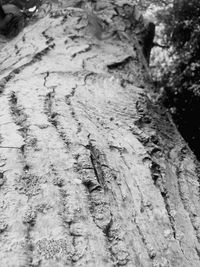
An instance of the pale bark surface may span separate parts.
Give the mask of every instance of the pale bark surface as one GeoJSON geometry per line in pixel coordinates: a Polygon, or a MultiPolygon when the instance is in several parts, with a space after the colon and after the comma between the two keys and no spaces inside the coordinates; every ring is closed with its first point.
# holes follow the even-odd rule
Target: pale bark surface
{"type": "MultiPolygon", "coordinates": [[[[14,267],[29,266],[55,267],[70,266],[91,266],[182,267],[200,267],[200,216],[198,167],[194,157],[164,111],[152,102],[151,86],[143,81],[140,63],[131,43],[125,39],[100,41],[95,40],[85,26],[87,20],[80,20],[84,11],[70,8],[60,9],[27,26],[19,36],[5,44],[1,49],[0,96],[0,260],[0,266],[14,267]]],[[[106,9],[109,14],[113,11],[106,9]]]]}

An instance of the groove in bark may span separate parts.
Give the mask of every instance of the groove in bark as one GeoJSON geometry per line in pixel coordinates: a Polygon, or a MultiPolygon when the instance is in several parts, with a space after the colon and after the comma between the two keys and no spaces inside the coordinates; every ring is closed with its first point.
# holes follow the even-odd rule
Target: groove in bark
{"type": "MultiPolygon", "coordinates": [[[[69,139],[67,137],[66,133],[62,130],[62,126],[60,124],[58,119],[59,115],[58,113],[53,111],[54,109],[53,107],[55,103],[55,88],[53,87],[54,88],[49,88],[51,91],[46,95],[44,103],[44,111],[48,118],[48,120],[56,130],[58,133],[60,137],[63,141],[67,149],[69,147],[70,143],[69,139]]],[[[44,84],[46,87],[46,81],[45,79],[44,84]]],[[[45,78],[46,79],[48,76],[45,77],[45,78]]]]}
{"type": "Polygon", "coordinates": [[[190,170],[188,169],[187,171],[187,160],[186,156],[188,152],[188,148],[184,146],[180,152],[179,161],[180,159],[180,165],[177,169],[177,175],[179,192],[184,208],[187,211],[195,232],[196,232],[196,236],[198,240],[199,244],[200,242],[200,218],[198,213],[197,213],[195,205],[194,205],[190,199],[190,195],[191,195],[188,183],[185,180],[185,173],[188,173],[188,177],[189,176],[194,174],[190,174],[190,170]]]}
{"type": "MultiPolygon", "coordinates": [[[[42,57],[46,55],[49,51],[55,47],[55,44],[53,43],[39,52],[38,52],[34,55],[33,56],[31,60],[24,64],[19,67],[15,68],[7,75],[3,77],[0,81],[0,94],[3,93],[5,87],[10,80],[14,79],[15,75],[18,74],[23,71],[26,67],[30,66],[35,63],[42,60],[42,57]]],[[[4,70],[5,72],[5,69],[4,70]]]]}
{"type": "Polygon", "coordinates": [[[73,98],[75,94],[77,87],[77,86],[76,84],[73,88],[72,86],[72,90],[71,93],[65,96],[65,103],[69,106],[70,110],[70,112],[74,120],[76,121],[77,125],[77,133],[75,134],[79,134],[81,132],[82,128],[82,126],[76,115],[75,110],[72,104],[71,98],[73,98]]]}
{"type": "MultiPolygon", "coordinates": [[[[187,258],[186,253],[180,238],[180,233],[177,227],[177,218],[173,215],[174,211],[172,207],[174,204],[171,199],[172,198],[171,193],[167,188],[167,184],[165,176],[168,175],[165,173],[167,167],[162,165],[158,162],[162,162],[162,158],[166,161],[166,156],[161,144],[160,141],[161,136],[165,136],[166,140],[170,140],[168,144],[171,143],[170,149],[174,148],[173,142],[176,142],[171,138],[172,130],[169,128],[173,126],[169,125],[163,127],[164,129],[157,127],[159,133],[155,139],[153,134],[150,139],[145,138],[143,143],[147,149],[151,159],[147,158],[148,162],[151,162],[151,166],[152,178],[154,180],[154,184],[160,189],[161,194],[163,197],[166,209],[172,229],[174,238],[176,239],[185,258],[187,258]],[[165,127],[170,129],[164,131],[165,127]]],[[[187,186],[185,179],[181,173],[182,166],[184,165],[184,155],[190,153],[186,147],[183,147],[183,151],[186,153],[179,152],[178,163],[179,167],[176,168],[175,173],[177,178],[177,182],[178,192],[184,208],[189,214],[190,220],[196,234],[199,243],[198,236],[198,218],[196,213],[195,208],[190,201],[188,197],[188,193],[187,186]]],[[[145,129],[146,124],[152,124],[151,121],[145,119],[146,114],[145,109],[145,103],[141,102],[138,105],[138,110],[140,117],[137,124],[140,129],[145,129]]],[[[199,259],[199,244],[196,243],[195,248],[196,253],[199,259]]],[[[186,164],[183,169],[187,169],[186,164]]],[[[154,108],[152,105],[149,109],[154,108]]],[[[180,143],[180,140],[176,141],[180,143]]]]}
{"type": "MultiPolygon", "coordinates": [[[[112,213],[109,201],[109,196],[108,189],[105,190],[105,180],[103,185],[101,181],[102,176],[105,176],[105,171],[103,166],[105,163],[101,161],[101,159],[98,149],[93,147],[90,140],[90,144],[86,146],[86,149],[89,150],[89,155],[87,151],[87,156],[81,156],[77,157],[77,162],[75,166],[76,169],[81,176],[82,182],[86,187],[88,189],[89,193],[88,199],[90,204],[90,211],[94,221],[97,227],[101,229],[102,232],[106,239],[106,246],[110,254],[110,258],[115,266],[121,266],[126,265],[129,261],[129,254],[122,242],[120,237],[118,239],[118,233],[116,229],[118,223],[112,213]],[[91,152],[93,155],[95,163],[91,159],[91,152]],[[98,167],[95,167],[97,163],[98,167]]],[[[110,178],[110,173],[106,175],[110,178]]]]}
{"type": "Polygon", "coordinates": [[[160,167],[156,162],[152,161],[151,167],[151,171],[153,182],[154,180],[154,185],[158,187],[163,198],[165,205],[165,206],[168,216],[171,226],[174,238],[176,239],[176,233],[175,220],[170,207],[170,202],[168,192],[163,181],[162,174],[160,170],[160,167]]]}
{"type": "MultiPolygon", "coordinates": [[[[19,127],[18,130],[24,141],[24,143],[20,148],[22,159],[22,163],[24,166],[22,175],[18,177],[18,178],[15,182],[15,188],[19,194],[24,194],[28,196],[29,200],[33,195],[38,194],[40,189],[37,176],[31,174],[29,165],[26,159],[26,154],[29,146],[33,143],[29,136],[28,132],[30,131],[26,113],[23,112],[23,107],[19,106],[17,96],[15,92],[11,92],[9,101],[11,114],[16,125],[19,127]]],[[[27,254],[26,259],[26,266],[32,266],[33,258],[33,245],[31,237],[31,231],[34,226],[34,222],[36,214],[35,211],[27,210],[25,214],[24,213],[23,223],[26,224],[25,237],[25,253],[27,254]]],[[[35,138],[34,141],[35,143],[35,138]]]]}

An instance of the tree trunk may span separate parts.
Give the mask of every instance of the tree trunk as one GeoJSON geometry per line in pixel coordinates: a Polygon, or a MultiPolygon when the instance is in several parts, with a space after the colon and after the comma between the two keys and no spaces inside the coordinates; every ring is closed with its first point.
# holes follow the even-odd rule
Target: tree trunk
{"type": "MultiPolygon", "coordinates": [[[[115,37],[102,41],[96,40],[87,26],[87,17],[84,9],[68,7],[58,9],[55,3],[51,12],[44,17],[29,25],[14,39],[5,44],[1,49],[0,98],[0,266],[13,267],[31,266],[50,267],[75,266],[93,266],[180,267],[200,267],[200,245],[199,168],[195,158],[177,131],[166,111],[154,103],[152,88],[143,78],[142,65],[134,48],[134,43],[122,36],[115,37]]],[[[123,25],[123,18],[116,14],[112,5],[102,0],[99,4],[99,14],[115,22],[119,26],[123,25]]]]}

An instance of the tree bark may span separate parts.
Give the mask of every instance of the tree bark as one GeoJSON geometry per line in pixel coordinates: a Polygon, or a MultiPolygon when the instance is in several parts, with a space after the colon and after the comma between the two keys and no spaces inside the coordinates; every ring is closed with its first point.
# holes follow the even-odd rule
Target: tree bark
{"type": "MultiPolygon", "coordinates": [[[[154,95],[150,83],[145,81],[142,65],[132,43],[124,37],[99,41],[94,38],[88,30],[84,9],[73,7],[59,7],[54,3],[52,11],[42,18],[27,26],[21,34],[4,45],[1,50],[0,97],[0,266],[14,267],[29,266],[55,267],[72,266],[92,266],[181,267],[200,267],[200,245],[199,167],[196,159],[176,129],[165,109],[155,104],[153,100],[154,95]]],[[[97,4],[103,8],[98,15],[117,21],[120,28],[124,18],[112,13],[115,6],[103,1],[97,4]]]]}

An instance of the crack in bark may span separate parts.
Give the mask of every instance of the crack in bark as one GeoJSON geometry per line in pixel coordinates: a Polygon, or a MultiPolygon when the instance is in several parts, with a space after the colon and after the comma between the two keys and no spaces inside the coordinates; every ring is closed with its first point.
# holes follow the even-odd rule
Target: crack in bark
{"type": "MultiPolygon", "coordinates": [[[[71,229],[72,224],[77,222],[80,215],[77,215],[75,210],[72,208],[71,210],[71,207],[68,207],[68,203],[67,198],[68,200],[69,195],[65,189],[63,188],[59,188],[62,206],[62,209],[61,214],[62,214],[61,218],[66,230],[67,239],[71,238],[70,241],[73,247],[68,251],[70,264],[73,265],[73,263],[77,262],[84,256],[84,252],[86,251],[82,250],[82,254],[76,245],[76,240],[81,236],[72,233],[74,232],[71,229]]],[[[85,239],[84,235],[83,238],[85,239]]]]}
{"type": "Polygon", "coordinates": [[[186,185],[185,176],[184,169],[185,171],[184,161],[185,157],[185,153],[187,153],[187,149],[185,148],[183,148],[179,157],[180,165],[178,166],[176,171],[179,194],[185,210],[188,214],[195,233],[196,233],[196,237],[199,243],[200,243],[200,228],[199,217],[197,214],[195,207],[191,202],[189,197],[188,194],[188,185],[186,185]]]}
{"type": "MultiPolygon", "coordinates": [[[[150,123],[143,119],[146,117],[146,110],[147,108],[144,99],[142,99],[136,103],[136,108],[140,116],[136,124],[140,131],[136,131],[138,138],[145,148],[147,148],[147,151],[150,156],[150,158],[148,158],[148,162],[149,160],[151,164],[150,166],[151,176],[154,184],[159,190],[163,199],[165,206],[166,211],[168,216],[174,238],[177,240],[176,238],[177,234],[176,235],[175,219],[172,213],[170,205],[169,195],[163,179],[163,177],[160,165],[155,161],[152,159],[153,155],[154,154],[158,152],[162,152],[162,151],[157,144],[158,140],[156,136],[154,135],[150,136],[146,134],[146,133],[142,131],[143,125],[144,127],[146,123],[148,124],[150,123]]],[[[135,134],[135,130],[133,133],[135,134]]],[[[161,154],[160,157],[162,157],[161,154]]]]}
{"type": "Polygon", "coordinates": [[[166,188],[165,187],[164,191],[161,192],[161,194],[163,198],[165,206],[168,216],[172,230],[173,236],[177,241],[177,236],[176,232],[175,221],[174,216],[172,215],[169,199],[168,193],[166,188]]]}
{"type": "Polygon", "coordinates": [[[69,106],[70,112],[74,120],[76,121],[77,125],[77,130],[76,134],[79,134],[82,130],[82,125],[79,120],[77,116],[76,115],[75,109],[74,108],[71,102],[71,100],[74,96],[77,88],[77,85],[74,86],[76,87],[72,87],[71,93],[65,96],[65,103],[69,106]]]}
{"type": "Polygon", "coordinates": [[[83,48],[83,49],[79,51],[74,53],[74,54],[71,55],[71,61],[73,59],[78,55],[83,54],[81,53],[86,53],[90,51],[92,46],[91,45],[87,45],[87,46],[83,48]]]}
{"type": "Polygon", "coordinates": [[[27,249],[27,267],[32,267],[36,265],[33,265],[33,257],[34,245],[31,237],[31,233],[33,226],[34,225],[28,224],[27,226],[27,230],[25,236],[26,243],[27,249]]]}
{"type": "MultiPolygon", "coordinates": [[[[48,92],[45,99],[44,104],[44,111],[48,118],[48,120],[54,127],[58,133],[60,137],[64,143],[67,149],[68,150],[71,143],[68,139],[66,134],[61,124],[58,119],[60,115],[56,112],[54,112],[54,105],[56,102],[55,98],[56,96],[55,87],[49,87],[46,85],[47,81],[47,79],[50,75],[51,73],[47,72],[44,78],[44,84],[45,88],[52,90],[48,92]]],[[[82,125],[79,121],[77,117],[74,109],[71,103],[71,98],[73,98],[75,94],[77,86],[76,84],[72,89],[70,93],[66,95],[64,100],[67,105],[69,106],[71,115],[74,120],[76,121],[77,125],[77,130],[76,134],[80,133],[82,129],[82,125]]]]}
{"type": "MultiPolygon", "coordinates": [[[[152,261],[153,261],[156,256],[156,253],[154,248],[150,245],[146,239],[142,230],[140,227],[139,223],[137,223],[136,219],[136,215],[134,218],[134,222],[135,224],[142,241],[149,257],[152,261]]],[[[126,167],[130,170],[130,168],[126,161],[125,157],[124,157],[123,153],[127,153],[126,149],[120,147],[114,146],[113,145],[109,147],[112,149],[116,149],[119,152],[120,156],[124,163],[126,167]]],[[[140,212],[141,210],[141,214],[144,210],[144,202],[143,198],[142,193],[139,186],[136,181],[136,188],[137,188],[140,195],[142,206],[140,212]]],[[[134,198],[132,195],[132,193],[130,188],[126,181],[125,182],[131,196],[134,198]]]]}
{"type": "Polygon", "coordinates": [[[129,262],[130,258],[129,252],[124,245],[124,242],[120,236],[116,227],[119,227],[119,222],[113,223],[117,220],[111,210],[110,202],[110,198],[108,190],[104,190],[105,186],[106,176],[110,182],[110,176],[113,177],[109,167],[105,162],[103,156],[100,152],[96,147],[92,145],[91,140],[89,140],[89,143],[86,147],[87,150],[86,157],[77,156],[77,163],[75,167],[81,177],[82,182],[86,187],[89,191],[88,200],[90,204],[90,212],[94,222],[97,227],[101,229],[102,232],[106,239],[106,246],[110,254],[110,257],[115,267],[116,266],[121,266],[125,265],[129,262]],[[107,173],[102,169],[105,168],[109,172],[107,173]],[[104,178],[101,177],[104,176],[104,178]]]}
{"type": "Polygon", "coordinates": [[[50,71],[47,71],[44,77],[44,81],[43,86],[46,87],[47,79],[48,78],[50,73],[48,72],[50,71]]]}
{"type": "MultiPolygon", "coordinates": [[[[37,188],[38,178],[39,177],[33,176],[30,172],[30,167],[27,161],[28,146],[32,143],[28,144],[29,140],[28,139],[30,130],[28,121],[27,120],[27,116],[25,112],[23,111],[23,107],[20,106],[18,102],[18,98],[15,92],[13,92],[15,91],[11,92],[9,102],[11,115],[14,121],[14,122],[19,128],[18,130],[24,141],[24,143],[21,147],[20,149],[22,157],[22,161],[24,166],[23,169],[23,173],[16,183],[16,188],[14,189],[17,189],[19,194],[21,193],[27,195],[28,195],[28,201],[34,194],[34,192],[35,188],[32,192],[32,186],[34,189],[36,185],[37,188]]],[[[34,225],[32,218],[31,217],[31,220],[29,214],[27,218],[25,218],[27,225],[25,237],[26,242],[27,258],[27,265],[28,267],[32,267],[33,257],[33,247],[34,249],[33,243],[31,239],[31,232],[34,225]]],[[[38,192],[37,189],[36,192],[38,192]]]]}
{"type": "Polygon", "coordinates": [[[195,248],[196,252],[199,259],[200,261],[200,248],[199,250],[196,246],[195,248]]]}
{"type": "Polygon", "coordinates": [[[107,66],[108,70],[112,71],[116,69],[119,70],[123,70],[125,69],[127,64],[131,64],[130,63],[133,59],[133,57],[131,56],[127,56],[127,57],[120,61],[112,63],[108,65],[107,66]]]}
{"type": "Polygon", "coordinates": [[[154,260],[155,256],[156,258],[156,253],[154,249],[150,246],[143,233],[139,225],[139,223],[137,223],[136,218],[135,216],[134,221],[134,222],[138,231],[138,232],[141,237],[141,239],[147,252],[150,259],[153,260],[154,260]]]}
{"type": "Polygon", "coordinates": [[[89,150],[84,156],[77,155],[76,158],[77,161],[75,165],[75,169],[81,177],[82,182],[86,187],[89,193],[87,197],[90,206],[89,209],[94,223],[102,232],[106,239],[105,241],[107,245],[106,246],[110,254],[110,258],[114,264],[116,262],[117,256],[112,250],[112,240],[110,239],[116,240],[112,235],[111,230],[113,223],[113,215],[111,212],[109,203],[106,198],[108,197],[105,192],[100,185],[95,174],[94,168],[91,161],[91,154],[89,148],[86,145],[86,149],[89,150]]]}
{"type": "Polygon", "coordinates": [[[169,197],[167,189],[163,181],[163,179],[162,174],[160,169],[160,165],[155,162],[156,161],[151,160],[151,168],[150,166],[151,174],[152,178],[155,186],[159,188],[161,195],[164,201],[166,211],[167,211],[168,216],[172,230],[173,234],[173,236],[176,240],[176,233],[175,220],[173,215],[172,214],[171,210],[169,197]]]}
{"type": "Polygon", "coordinates": [[[16,68],[10,72],[9,73],[7,76],[3,77],[0,81],[0,95],[4,90],[5,88],[7,83],[11,80],[14,79],[15,75],[21,73],[26,67],[30,66],[35,63],[42,60],[43,56],[45,56],[49,51],[55,47],[55,45],[54,43],[50,45],[34,55],[30,61],[26,63],[21,66],[16,68]]]}
{"type": "MultiPolygon", "coordinates": [[[[146,142],[141,141],[146,149],[150,157],[148,160],[152,165],[150,169],[152,174],[152,178],[154,182],[154,185],[158,187],[160,191],[164,201],[165,206],[173,233],[174,238],[178,242],[180,250],[185,258],[186,258],[184,251],[182,248],[181,240],[179,240],[178,235],[176,231],[176,221],[172,213],[170,201],[170,192],[168,192],[166,187],[161,168],[158,162],[163,159],[168,161],[169,155],[164,150],[160,148],[164,145],[159,142],[159,137],[165,140],[166,150],[169,152],[175,145],[174,134],[180,134],[177,132],[173,133],[175,128],[174,124],[169,117],[168,112],[167,115],[166,124],[160,126],[160,122],[158,118],[157,112],[161,112],[151,105],[153,103],[148,102],[149,106],[147,108],[147,104],[145,104],[145,99],[143,96],[143,100],[138,101],[136,107],[140,117],[137,122],[137,126],[141,129],[145,130],[146,124],[149,124],[149,121],[145,122],[144,118],[147,114],[148,116],[151,111],[151,115],[154,120],[153,128],[156,129],[157,136],[149,136],[149,138],[144,141],[146,142]],[[170,145],[167,144],[170,143],[170,145]]],[[[184,158],[184,153],[181,152],[181,156],[178,155],[179,166],[177,167],[176,174],[179,193],[180,198],[182,203],[185,210],[189,215],[190,222],[196,234],[198,242],[200,241],[198,234],[200,238],[200,226],[196,214],[193,214],[189,198],[187,201],[187,192],[185,192],[185,188],[183,188],[181,183],[186,181],[180,176],[182,175],[181,165],[184,158]]],[[[149,134],[147,131],[147,137],[149,134]]],[[[198,252],[197,254],[198,258],[199,258],[198,252]]]]}
{"type": "Polygon", "coordinates": [[[105,182],[103,170],[102,168],[100,159],[101,155],[100,151],[94,146],[92,144],[90,140],[89,143],[86,147],[86,148],[90,150],[90,158],[94,172],[95,175],[97,180],[101,187],[105,189],[105,182]]]}
{"type": "MultiPolygon", "coordinates": [[[[48,120],[51,124],[56,130],[59,136],[65,145],[66,148],[69,149],[70,141],[67,139],[66,134],[65,132],[60,129],[60,125],[58,119],[59,114],[53,111],[53,107],[55,96],[55,88],[53,87],[51,91],[47,93],[46,98],[45,96],[44,107],[44,112],[46,115],[48,119],[48,120]]],[[[46,75],[44,79],[48,77],[49,75],[48,76],[46,75]]],[[[46,85],[46,80],[44,82],[46,85]]]]}
{"type": "Polygon", "coordinates": [[[29,127],[29,125],[27,121],[27,115],[24,113],[23,108],[18,105],[18,99],[16,94],[13,90],[13,92],[11,92],[9,101],[10,107],[11,115],[16,125],[19,127],[18,130],[24,141],[24,145],[22,145],[21,149],[22,155],[25,159],[25,156],[24,149],[27,142],[29,127]]]}
{"type": "Polygon", "coordinates": [[[61,201],[61,211],[59,212],[60,214],[61,219],[64,226],[67,231],[65,239],[69,239],[66,237],[70,236],[72,240],[70,240],[73,247],[73,249],[69,254],[69,256],[71,264],[73,264],[73,262],[78,262],[78,260],[82,257],[78,258],[77,255],[77,254],[75,250],[76,247],[75,242],[76,236],[75,236],[70,232],[70,228],[74,221],[74,215],[75,214],[71,215],[69,210],[68,212],[67,209],[65,205],[66,201],[67,193],[64,188],[64,180],[58,175],[58,171],[53,163],[50,166],[51,173],[52,173],[54,177],[53,180],[53,184],[58,187],[60,197],[61,201]],[[66,219],[63,215],[64,213],[68,213],[68,217],[70,218],[66,219]]]}
{"type": "Polygon", "coordinates": [[[50,36],[46,33],[47,31],[50,27],[49,28],[43,31],[42,34],[46,40],[46,44],[48,45],[52,43],[54,40],[55,39],[51,36],[50,36]]]}

